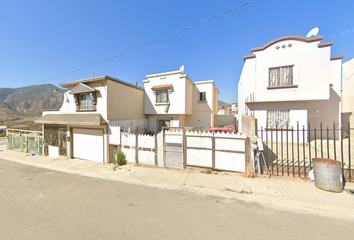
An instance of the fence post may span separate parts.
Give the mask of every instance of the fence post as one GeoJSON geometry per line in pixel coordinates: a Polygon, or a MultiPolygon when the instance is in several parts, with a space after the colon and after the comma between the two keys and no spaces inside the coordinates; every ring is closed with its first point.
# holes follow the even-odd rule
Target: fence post
{"type": "Polygon", "coordinates": [[[26,132],[25,135],[25,152],[28,153],[28,132],[26,132]]]}
{"type": "Polygon", "coordinates": [[[301,174],[300,167],[300,157],[299,142],[300,144],[299,140],[300,136],[299,138],[299,121],[297,121],[297,150],[298,166],[298,176],[301,177],[300,174],[301,174]]]}
{"type": "Polygon", "coordinates": [[[13,143],[14,139],[14,132],[12,130],[11,136],[12,134],[11,140],[12,138],[12,143],[11,147],[13,150],[13,146],[14,142],[13,143]]]}
{"type": "Polygon", "coordinates": [[[163,155],[163,167],[166,167],[166,158],[165,154],[166,156],[165,151],[165,130],[166,129],[162,128],[162,141],[163,145],[162,143],[163,147],[162,145],[163,155]]]}
{"type": "MultiPolygon", "coordinates": [[[[215,138],[213,135],[212,140],[212,169],[215,169],[215,138]]],[[[214,136],[214,133],[213,134],[214,136]]]]}
{"type": "Polygon", "coordinates": [[[305,125],[303,125],[303,153],[304,169],[304,176],[306,179],[306,160],[305,145],[305,125]]]}
{"type": "Polygon", "coordinates": [[[294,153],[294,129],[292,125],[292,167],[293,177],[295,177],[295,167],[294,160],[295,162],[294,153]]]}
{"type": "Polygon", "coordinates": [[[336,153],[336,136],[335,132],[336,130],[335,126],[335,122],[333,122],[333,137],[334,151],[334,160],[337,160],[336,153]]]}
{"type": "MultiPolygon", "coordinates": [[[[254,166],[252,162],[252,155],[253,153],[251,148],[250,137],[246,137],[245,142],[245,171],[247,171],[251,170],[252,174],[255,171],[254,166]]],[[[261,171],[260,171],[261,173],[263,172],[261,171]]]]}
{"type": "Polygon", "coordinates": [[[135,133],[136,137],[135,135],[135,160],[136,164],[139,164],[139,160],[138,155],[139,151],[138,146],[139,146],[138,141],[138,133],[135,133]]]}
{"type": "Polygon", "coordinates": [[[121,137],[122,133],[120,130],[119,135],[119,139],[120,137],[119,141],[119,145],[117,147],[118,152],[122,151],[121,150],[122,142],[122,138],[121,137]]]}
{"type": "Polygon", "coordinates": [[[330,159],[329,143],[329,127],[327,124],[327,158],[330,159]]]}
{"type": "Polygon", "coordinates": [[[284,169],[283,154],[283,125],[280,130],[281,134],[281,162],[282,176],[284,176],[284,169]]]}
{"type": "Polygon", "coordinates": [[[154,155],[155,153],[154,157],[155,156],[154,160],[155,162],[155,166],[158,167],[158,158],[157,153],[158,155],[157,147],[158,149],[157,144],[157,134],[154,134],[154,155]]]}
{"type": "MultiPolygon", "coordinates": [[[[349,178],[349,182],[353,181],[352,180],[351,175],[351,169],[352,171],[351,166],[351,135],[350,122],[348,122],[349,135],[348,138],[348,164],[349,178]]],[[[344,167],[344,165],[342,161],[342,170],[344,167]]]]}
{"type": "Polygon", "coordinates": [[[320,124],[320,131],[321,145],[321,158],[323,158],[323,130],[322,121],[320,124]]]}
{"type": "MultiPolygon", "coordinates": [[[[344,173],[344,169],[343,166],[344,168],[343,162],[344,164],[343,148],[343,124],[342,122],[340,130],[341,132],[340,131],[341,137],[341,155],[342,171],[342,175],[343,179],[345,177],[344,173]]],[[[351,147],[349,146],[348,146],[349,148],[351,147]]],[[[349,137],[350,139],[350,136],[349,137]]]]}
{"type": "Polygon", "coordinates": [[[287,160],[287,176],[289,176],[289,135],[288,137],[289,133],[288,124],[286,127],[286,146],[287,158],[286,156],[287,160]]]}
{"type": "Polygon", "coordinates": [[[311,171],[312,165],[311,150],[311,137],[310,139],[311,132],[310,123],[308,123],[308,141],[309,151],[308,149],[309,153],[309,167],[311,171]]]}
{"type": "Polygon", "coordinates": [[[278,144],[278,125],[276,125],[276,131],[275,129],[276,137],[275,135],[276,139],[276,162],[277,172],[277,176],[279,176],[279,159],[278,144]]]}
{"type": "Polygon", "coordinates": [[[183,152],[183,168],[186,168],[187,158],[187,144],[186,137],[185,128],[184,126],[182,130],[183,132],[183,137],[182,142],[185,144],[182,144],[183,150],[182,148],[183,152]]]}
{"type": "Polygon", "coordinates": [[[39,134],[35,134],[37,141],[37,153],[39,156],[40,152],[39,154],[40,150],[40,144],[39,137],[40,139],[39,134]]]}

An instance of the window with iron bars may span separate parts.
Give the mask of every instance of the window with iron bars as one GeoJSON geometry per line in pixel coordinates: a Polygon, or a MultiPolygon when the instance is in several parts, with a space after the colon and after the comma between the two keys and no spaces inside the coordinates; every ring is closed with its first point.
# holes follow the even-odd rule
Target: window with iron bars
{"type": "Polygon", "coordinates": [[[293,85],[293,66],[283,66],[285,67],[281,67],[271,68],[269,70],[269,87],[273,87],[288,86],[293,85]]]}
{"type": "Polygon", "coordinates": [[[289,124],[290,122],[290,110],[267,110],[267,128],[290,128],[289,124]]]}

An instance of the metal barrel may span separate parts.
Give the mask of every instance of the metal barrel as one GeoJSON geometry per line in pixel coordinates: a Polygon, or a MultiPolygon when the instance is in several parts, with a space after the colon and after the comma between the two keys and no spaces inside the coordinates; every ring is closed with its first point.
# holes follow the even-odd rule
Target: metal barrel
{"type": "Polygon", "coordinates": [[[327,191],[339,193],[343,192],[343,178],[341,168],[341,162],[334,160],[322,158],[313,158],[313,167],[315,179],[315,185],[316,187],[327,191]]]}

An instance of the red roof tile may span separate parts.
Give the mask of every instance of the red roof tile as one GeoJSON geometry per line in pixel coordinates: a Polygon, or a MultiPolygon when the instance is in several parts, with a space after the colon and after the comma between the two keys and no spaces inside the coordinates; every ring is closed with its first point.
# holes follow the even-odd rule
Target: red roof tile
{"type": "Polygon", "coordinates": [[[172,86],[172,84],[165,84],[161,85],[156,85],[151,87],[151,89],[156,89],[171,88],[172,86]]]}

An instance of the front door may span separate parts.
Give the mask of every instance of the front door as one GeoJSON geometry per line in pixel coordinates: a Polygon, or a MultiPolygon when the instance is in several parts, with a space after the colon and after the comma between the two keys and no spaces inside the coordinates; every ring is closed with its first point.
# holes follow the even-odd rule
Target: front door
{"type": "Polygon", "coordinates": [[[158,126],[157,130],[159,130],[156,132],[161,132],[162,128],[165,127],[170,127],[170,120],[158,120],[158,126]]]}

